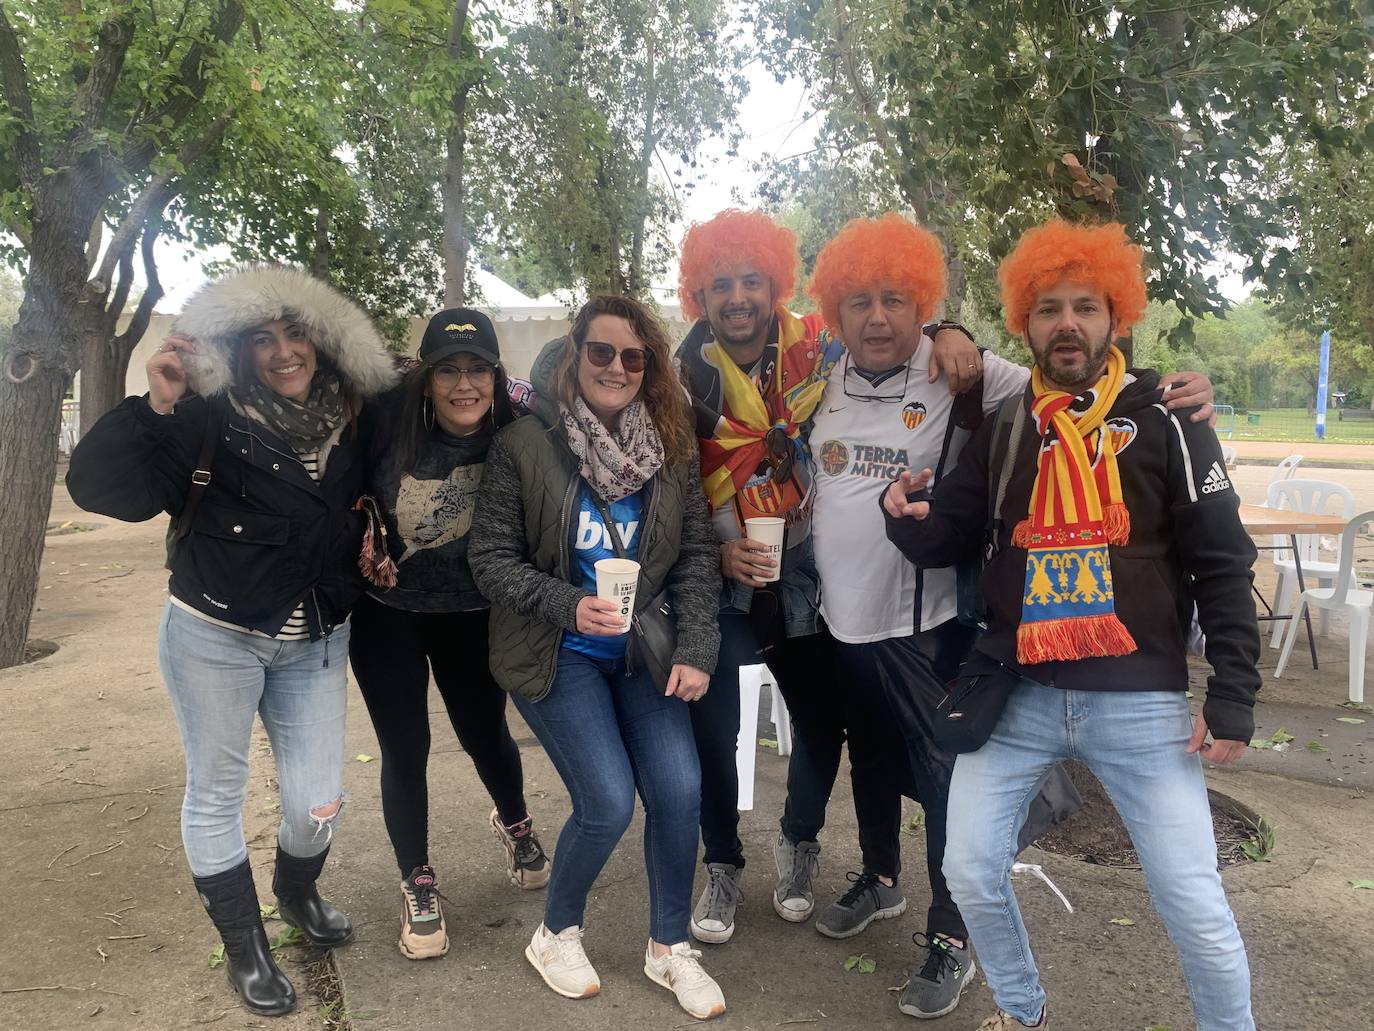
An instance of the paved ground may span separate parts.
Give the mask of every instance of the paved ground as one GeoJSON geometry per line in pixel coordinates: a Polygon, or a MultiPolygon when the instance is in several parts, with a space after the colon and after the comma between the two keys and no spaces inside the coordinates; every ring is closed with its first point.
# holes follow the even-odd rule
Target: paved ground
{"type": "MultiPolygon", "coordinates": [[[[454,948],[444,960],[412,964],[395,949],[399,880],[381,824],[376,762],[349,761],[349,812],[325,875],[325,891],[354,915],[359,938],[337,954],[346,1005],[328,1015],[310,1003],[286,1020],[257,1020],[235,1006],[209,958],[216,937],[193,895],[179,844],[178,809],[183,777],[177,735],[156,668],[154,634],[163,594],[161,522],[128,526],[79,515],[59,489],[53,520],[100,524],[97,530],[50,537],[34,635],[61,645],[50,658],[0,673],[6,716],[0,783],[0,927],[0,1028],[292,1028],[423,1029],[687,1027],[693,1024],[640,971],[646,903],[637,824],[599,882],[590,905],[588,946],[605,984],[600,998],[575,1004],[553,996],[526,966],[520,951],[540,917],[541,897],[508,886],[484,820],[490,804],[453,736],[438,729],[431,767],[433,857],[447,895],[454,948]]],[[[1355,890],[1350,881],[1374,878],[1370,714],[1344,708],[1346,673],[1342,629],[1321,643],[1322,671],[1267,681],[1258,714],[1262,735],[1283,728],[1296,739],[1286,752],[1252,750],[1237,768],[1209,773],[1211,785],[1266,815],[1277,833],[1272,861],[1229,870],[1225,879],[1251,953],[1261,1029],[1368,1027],[1366,989],[1374,953],[1374,891],[1355,890]]],[[[784,762],[766,751],[761,755],[756,808],[743,819],[750,864],[737,940],[705,954],[731,1005],[720,1028],[913,1026],[894,1009],[922,908],[923,841],[905,842],[912,911],[845,943],[778,920],[769,907],[769,847],[782,797],[784,762]],[[845,958],[863,953],[877,963],[873,974],[844,971],[845,958]]],[[[1053,1002],[1056,1027],[1099,1030],[1191,1027],[1181,975],[1137,872],[1106,869],[1032,852],[1076,906],[1071,915],[1036,881],[1018,888],[1053,1002]]],[[[858,859],[849,791],[840,784],[823,838],[822,901],[839,894],[858,859]]],[[[276,802],[270,759],[259,742],[246,818],[261,888],[270,877],[276,802]]],[[[518,720],[532,810],[549,844],[569,805],[562,784],[518,720]]],[[[971,1030],[992,1005],[980,983],[957,1013],[931,1027],[971,1030]]],[[[349,756],[376,755],[377,748],[360,703],[349,728],[349,756]]],[[[1243,463],[1234,476],[1247,500],[1257,500],[1272,471],[1243,463]]],[[[1374,508],[1374,471],[1338,474],[1374,508]]],[[[301,986],[308,953],[287,948],[287,968],[301,986]]]]}

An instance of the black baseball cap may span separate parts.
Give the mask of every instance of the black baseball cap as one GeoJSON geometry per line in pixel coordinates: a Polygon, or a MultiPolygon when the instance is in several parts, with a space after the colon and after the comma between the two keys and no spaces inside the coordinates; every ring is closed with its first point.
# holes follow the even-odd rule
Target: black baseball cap
{"type": "Polygon", "coordinates": [[[443,359],[462,352],[467,352],[486,359],[494,364],[500,361],[499,343],[491,320],[479,310],[468,308],[453,308],[440,311],[431,318],[423,335],[419,351],[419,359],[429,366],[443,359]]]}

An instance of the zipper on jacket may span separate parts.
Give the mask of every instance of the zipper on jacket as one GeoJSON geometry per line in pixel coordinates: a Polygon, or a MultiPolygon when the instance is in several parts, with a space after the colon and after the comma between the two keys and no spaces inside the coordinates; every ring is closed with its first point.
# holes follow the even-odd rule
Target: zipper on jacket
{"type": "Polygon", "coordinates": [[[324,640],[324,655],[322,668],[329,668],[329,643],[333,628],[325,629],[315,589],[312,586],[310,594],[311,601],[315,611],[317,625],[324,640]]]}
{"type": "MultiPolygon", "coordinates": [[[[565,577],[570,577],[570,563],[567,550],[568,539],[571,532],[572,503],[579,478],[575,473],[570,479],[564,500],[562,524],[560,528],[560,540],[559,549],[565,577]]],[[[542,697],[546,697],[551,688],[556,672],[557,654],[566,631],[560,629],[556,638],[553,663],[542,697]]]]}

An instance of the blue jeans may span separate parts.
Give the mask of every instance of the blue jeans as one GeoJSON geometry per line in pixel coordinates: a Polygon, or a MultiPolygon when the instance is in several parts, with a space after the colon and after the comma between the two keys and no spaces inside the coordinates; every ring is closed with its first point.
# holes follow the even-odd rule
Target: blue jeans
{"type": "Polygon", "coordinates": [[[1185,753],[1192,726],[1186,697],[1182,691],[1096,692],[1063,691],[1023,680],[1013,693],[990,741],[979,751],[958,755],[951,784],[944,871],[999,1007],[1026,1024],[1036,1020],[1046,1000],[1009,878],[1019,832],[1040,777],[1056,762],[1069,757],[1083,761],[1101,781],[1132,836],[1154,904],[1178,950],[1199,1031],[1254,1031],[1246,953],[1218,873],[1213,826],[1199,756],[1185,753]]]}
{"type": "Polygon", "coordinates": [[[695,866],[700,795],[700,773],[687,702],[663,696],[643,671],[629,676],[621,660],[601,660],[560,648],[551,691],[537,703],[514,694],[515,705],[542,744],[571,795],[572,813],[560,832],[546,898],[544,925],[552,933],[583,924],[587,894],[632,820],[636,789],[645,808],[644,854],[649,880],[651,938],[664,946],[686,941],[695,866]]]}
{"type": "Polygon", "coordinates": [[[183,843],[192,874],[207,877],[231,869],[248,858],[241,820],[248,782],[251,733],[254,715],[259,713],[270,740],[280,786],[281,820],[277,841],[284,852],[303,859],[320,854],[330,845],[333,825],[341,809],[349,623],[339,624],[327,641],[280,641],[219,627],[168,603],[160,625],[158,647],[160,666],[181,732],[187,771],[181,821],[183,843]]]}

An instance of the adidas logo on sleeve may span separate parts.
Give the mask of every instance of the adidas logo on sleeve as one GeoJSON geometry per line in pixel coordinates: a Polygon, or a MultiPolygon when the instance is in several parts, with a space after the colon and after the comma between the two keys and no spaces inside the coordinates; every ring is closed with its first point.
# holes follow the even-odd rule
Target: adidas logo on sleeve
{"type": "Polygon", "coordinates": [[[1232,484],[1220,462],[1214,460],[1204,480],[1201,489],[1203,494],[1213,494],[1231,489],[1232,484]]]}

